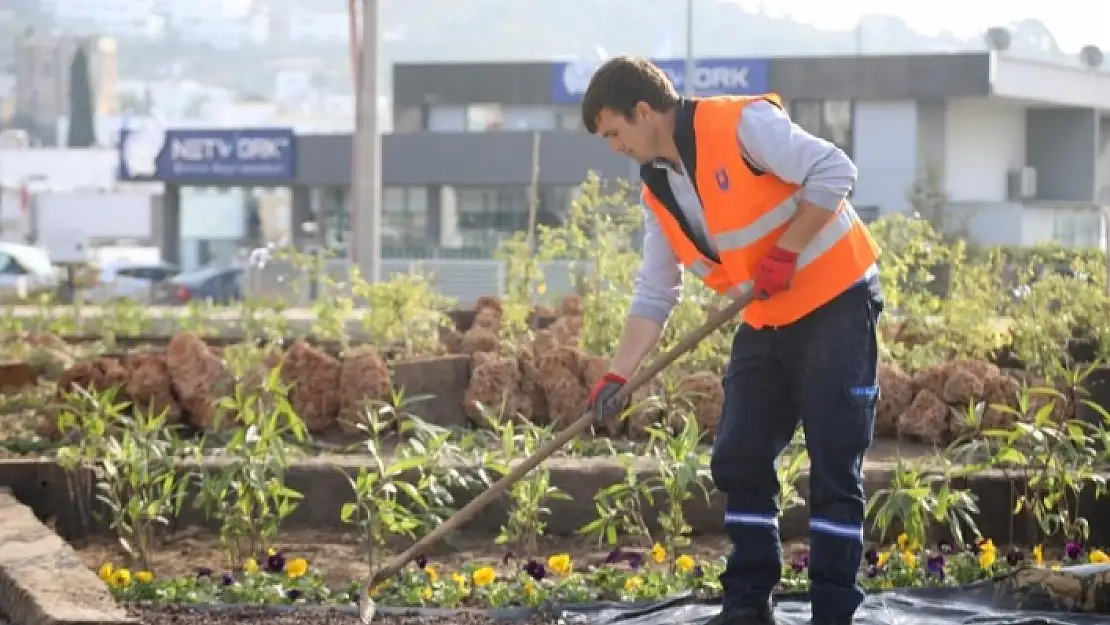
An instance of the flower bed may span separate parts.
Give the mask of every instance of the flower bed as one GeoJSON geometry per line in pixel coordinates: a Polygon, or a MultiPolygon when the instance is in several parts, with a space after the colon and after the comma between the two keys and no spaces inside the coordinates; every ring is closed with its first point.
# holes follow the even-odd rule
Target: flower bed
{"type": "MultiPolygon", "coordinates": [[[[724,558],[700,559],[681,551],[671,552],[658,543],[649,551],[614,549],[602,564],[586,565],[575,562],[569,553],[555,553],[544,559],[521,559],[508,552],[496,563],[471,563],[452,568],[441,567],[423,555],[371,593],[381,606],[414,607],[497,609],[516,606],[534,608],[547,604],[583,604],[600,601],[630,603],[661,600],[688,592],[707,599],[720,593],[718,577],[724,565],[724,558]]],[[[97,572],[118,600],[129,603],[183,604],[353,605],[364,579],[329,585],[307,560],[272,549],[260,558],[249,558],[237,570],[219,571],[201,567],[194,575],[158,578],[148,571],[132,571],[105,562],[97,572]]],[[[899,588],[951,588],[1003,576],[1028,567],[1057,570],[1069,565],[1110,563],[1110,558],[1105,551],[1070,541],[1057,559],[1046,558],[1043,545],[1026,551],[1016,548],[1001,550],[988,538],[959,549],[946,541],[929,548],[915,547],[903,533],[895,544],[866,551],[859,583],[871,592],[899,588]]],[[[784,566],[779,592],[788,594],[808,589],[808,554],[802,551],[784,566]]]]}

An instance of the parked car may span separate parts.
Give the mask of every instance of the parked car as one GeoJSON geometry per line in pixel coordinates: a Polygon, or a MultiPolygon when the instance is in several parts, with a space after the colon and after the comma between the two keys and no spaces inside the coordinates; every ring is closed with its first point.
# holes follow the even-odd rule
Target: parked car
{"type": "Polygon", "coordinates": [[[131,262],[129,263],[113,263],[102,268],[96,286],[86,292],[86,301],[92,303],[105,303],[117,300],[129,300],[146,303],[152,302],[157,285],[180,273],[180,269],[175,265],[162,262],[131,262]]]}
{"type": "Polygon", "coordinates": [[[61,282],[62,273],[52,264],[48,251],[39,247],[15,243],[0,243],[0,299],[11,301],[21,300],[41,294],[55,292],[61,282]]]}
{"type": "Polygon", "coordinates": [[[204,301],[208,300],[218,304],[226,304],[241,300],[242,296],[241,280],[244,267],[237,265],[231,266],[206,266],[193,271],[178,274],[164,281],[155,288],[154,304],[163,305],[184,305],[194,300],[204,301]]]}

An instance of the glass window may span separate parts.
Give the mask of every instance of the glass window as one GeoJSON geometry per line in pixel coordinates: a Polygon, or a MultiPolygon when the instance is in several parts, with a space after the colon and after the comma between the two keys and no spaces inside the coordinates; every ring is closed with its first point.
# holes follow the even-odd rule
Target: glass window
{"type": "Polygon", "coordinates": [[[503,111],[503,129],[508,130],[553,130],[556,126],[556,113],[548,107],[526,106],[517,106],[515,107],[505,107],[503,111]]]}
{"type": "Polygon", "coordinates": [[[528,211],[527,187],[472,187],[458,189],[458,231],[463,247],[479,247],[491,250],[513,233],[527,229],[528,211]]]}
{"type": "Polygon", "coordinates": [[[571,204],[580,192],[580,188],[576,186],[546,186],[541,189],[541,200],[536,222],[541,225],[556,226],[563,224],[569,215],[571,204]]]}
{"type": "Polygon", "coordinates": [[[852,156],[852,143],[854,102],[845,100],[826,101],[810,100],[798,100],[790,102],[788,109],[794,122],[808,132],[831,142],[852,156]]]}
{"type": "Polygon", "coordinates": [[[387,246],[420,246],[428,244],[428,191],[426,187],[384,187],[382,197],[382,245],[387,246]]]}
{"type": "Polygon", "coordinates": [[[408,107],[398,113],[394,126],[394,132],[401,133],[418,132],[424,130],[423,125],[423,112],[420,107],[408,107]]]}
{"type": "Polygon", "coordinates": [[[467,113],[464,107],[435,106],[429,109],[428,130],[442,132],[463,132],[466,128],[466,123],[467,113]]]}
{"type": "Polygon", "coordinates": [[[822,136],[823,129],[822,127],[823,107],[821,101],[812,101],[800,100],[792,103],[791,110],[791,116],[796,124],[808,132],[817,136],[822,136]]]}
{"type": "Polygon", "coordinates": [[[822,131],[822,137],[833,143],[850,155],[852,143],[852,127],[854,107],[852,101],[826,101],[824,105],[822,131]]]}
{"type": "Polygon", "coordinates": [[[504,115],[500,104],[473,104],[467,107],[467,112],[466,129],[471,132],[482,132],[502,130],[504,122],[504,115]]]}

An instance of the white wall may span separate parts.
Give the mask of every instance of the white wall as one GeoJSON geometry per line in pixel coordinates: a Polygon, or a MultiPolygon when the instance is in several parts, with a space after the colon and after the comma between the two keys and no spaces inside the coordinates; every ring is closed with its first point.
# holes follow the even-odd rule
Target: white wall
{"type": "Polygon", "coordinates": [[[105,239],[124,238],[146,240],[152,238],[152,198],[144,194],[83,191],[65,193],[43,193],[35,195],[33,212],[37,230],[39,244],[46,247],[54,258],[67,258],[74,253],[72,246],[76,243],[88,246],[92,239],[101,238],[105,239]]]}
{"type": "Polygon", "coordinates": [[[945,178],[950,200],[954,202],[1007,202],[1006,171],[1025,165],[1026,129],[1024,107],[983,98],[951,100],[946,106],[945,143],[945,178]]]}
{"type": "Polygon", "coordinates": [[[917,143],[918,108],[915,102],[909,101],[857,102],[853,126],[853,159],[860,173],[853,196],[853,203],[858,206],[879,206],[882,213],[909,211],[907,192],[913,182],[917,161],[918,147],[917,143]]]}
{"type": "Polygon", "coordinates": [[[33,188],[70,189],[92,188],[109,189],[115,187],[115,173],[117,162],[116,150],[109,148],[71,149],[53,148],[29,148],[25,149],[0,149],[0,184],[13,187],[29,183],[33,188]]]}
{"type": "Polygon", "coordinates": [[[1017,58],[998,55],[994,60],[991,80],[992,92],[1002,97],[1020,98],[1055,105],[1065,105],[1091,107],[1096,105],[1103,110],[1110,109],[1110,66],[1097,73],[1078,64],[1071,66],[1025,58],[1017,58]]]}

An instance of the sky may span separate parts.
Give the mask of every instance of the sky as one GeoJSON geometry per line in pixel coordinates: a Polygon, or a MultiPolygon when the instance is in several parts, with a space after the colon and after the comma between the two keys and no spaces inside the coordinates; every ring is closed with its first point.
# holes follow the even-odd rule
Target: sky
{"type": "Polygon", "coordinates": [[[1041,20],[1053,34],[1063,51],[1076,53],[1085,45],[1094,44],[1110,52],[1110,3],[1105,0],[1010,0],[1004,3],[985,0],[935,0],[891,3],[880,0],[839,0],[833,3],[826,0],[731,0],[751,11],[762,6],[763,12],[770,15],[787,15],[795,20],[830,29],[848,29],[854,26],[863,15],[872,14],[898,15],[914,29],[932,35],[947,30],[958,36],[971,37],[991,27],[1030,18],[1041,20]]]}

